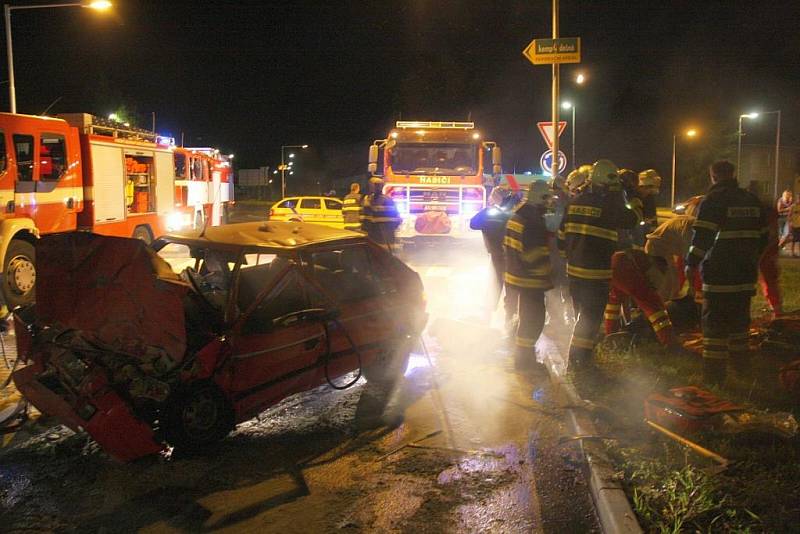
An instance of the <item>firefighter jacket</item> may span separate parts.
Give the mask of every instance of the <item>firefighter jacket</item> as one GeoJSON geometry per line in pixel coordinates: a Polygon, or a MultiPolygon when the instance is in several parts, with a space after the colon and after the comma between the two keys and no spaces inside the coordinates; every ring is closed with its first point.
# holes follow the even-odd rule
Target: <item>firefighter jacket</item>
{"type": "Polygon", "coordinates": [[[693,225],[694,233],[691,245],[685,261],[688,266],[700,265],[703,283],[703,292],[722,293],[735,293],[744,292],[754,294],[757,279],[759,259],[767,243],[768,231],[765,210],[756,196],[740,188],[735,180],[725,180],[713,185],[699,207],[697,218],[693,225]]]}
{"type": "Polygon", "coordinates": [[[513,214],[513,210],[509,208],[502,208],[498,206],[492,206],[483,209],[470,219],[470,229],[481,231],[487,251],[492,255],[501,255],[504,253],[503,244],[506,231],[506,225],[513,214]]]}
{"type": "Polygon", "coordinates": [[[652,228],[658,225],[658,221],[656,199],[656,195],[647,195],[642,200],[642,210],[644,222],[652,228]]]}
{"type": "Polygon", "coordinates": [[[361,230],[362,205],[362,195],[359,193],[350,193],[344,197],[342,211],[343,212],[344,228],[346,229],[361,230]]]}
{"type": "Polygon", "coordinates": [[[379,244],[389,245],[395,243],[395,230],[400,225],[401,221],[398,211],[395,204],[391,198],[381,193],[374,193],[365,197],[363,206],[362,219],[362,226],[369,238],[379,244]]]}
{"type": "Polygon", "coordinates": [[[567,259],[566,271],[569,277],[587,280],[609,280],[611,276],[611,257],[618,247],[619,229],[631,229],[639,222],[634,212],[626,207],[624,194],[618,190],[603,190],[596,188],[589,188],[573,199],[568,206],[558,234],[559,250],[565,254],[567,259]]]}
{"type": "Polygon", "coordinates": [[[544,208],[528,204],[524,204],[517,209],[507,223],[506,228],[504,242],[506,261],[506,267],[504,281],[507,285],[519,289],[535,289],[544,291],[552,288],[551,276],[551,267],[547,242],[547,232],[544,221],[544,208]]]}

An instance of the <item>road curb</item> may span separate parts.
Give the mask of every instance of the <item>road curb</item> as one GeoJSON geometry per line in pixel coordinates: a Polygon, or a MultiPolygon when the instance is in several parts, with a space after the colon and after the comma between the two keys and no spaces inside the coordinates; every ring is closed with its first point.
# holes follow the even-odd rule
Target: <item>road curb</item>
{"type": "MultiPolygon", "coordinates": [[[[622,487],[615,477],[611,463],[602,447],[599,443],[588,440],[580,440],[581,449],[586,459],[589,471],[589,485],[591,494],[603,532],[607,534],[634,534],[643,532],[622,487]]],[[[566,375],[566,363],[553,339],[544,339],[543,335],[538,345],[543,361],[548,369],[551,382],[554,387],[554,396],[561,406],[583,406],[583,401],[566,375]]],[[[571,408],[565,408],[565,420],[572,435],[598,435],[595,427],[584,411],[571,408]]]]}

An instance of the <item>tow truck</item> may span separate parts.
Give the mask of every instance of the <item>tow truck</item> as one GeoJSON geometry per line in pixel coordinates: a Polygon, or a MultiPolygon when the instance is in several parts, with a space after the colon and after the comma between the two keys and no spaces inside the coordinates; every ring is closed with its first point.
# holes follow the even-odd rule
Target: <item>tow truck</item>
{"type": "Polygon", "coordinates": [[[399,121],[386,139],[377,140],[370,146],[368,170],[372,175],[378,174],[378,161],[382,152],[382,173],[385,182],[384,193],[393,199],[403,219],[396,235],[402,239],[432,236],[445,236],[462,237],[468,235],[470,218],[486,206],[487,187],[495,184],[501,172],[501,150],[494,141],[484,141],[472,122],[399,121]],[[491,154],[492,174],[485,174],[487,152],[491,154]]]}

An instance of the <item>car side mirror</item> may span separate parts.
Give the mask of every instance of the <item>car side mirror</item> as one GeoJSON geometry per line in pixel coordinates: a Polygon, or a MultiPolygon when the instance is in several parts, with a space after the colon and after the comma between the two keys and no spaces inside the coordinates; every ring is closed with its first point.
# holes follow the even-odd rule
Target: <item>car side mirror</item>
{"type": "Polygon", "coordinates": [[[339,315],[339,310],[334,309],[314,308],[295,311],[278,317],[272,320],[274,326],[289,326],[300,321],[311,322],[327,322],[336,319],[339,315]]]}

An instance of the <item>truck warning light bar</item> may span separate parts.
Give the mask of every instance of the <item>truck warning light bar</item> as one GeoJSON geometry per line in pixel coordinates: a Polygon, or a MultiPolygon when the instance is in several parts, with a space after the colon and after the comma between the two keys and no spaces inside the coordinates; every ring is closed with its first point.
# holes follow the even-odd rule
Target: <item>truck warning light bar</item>
{"type": "Polygon", "coordinates": [[[419,128],[442,129],[466,129],[464,130],[474,129],[474,122],[455,122],[451,121],[447,122],[437,121],[396,121],[396,128],[419,128]]]}

